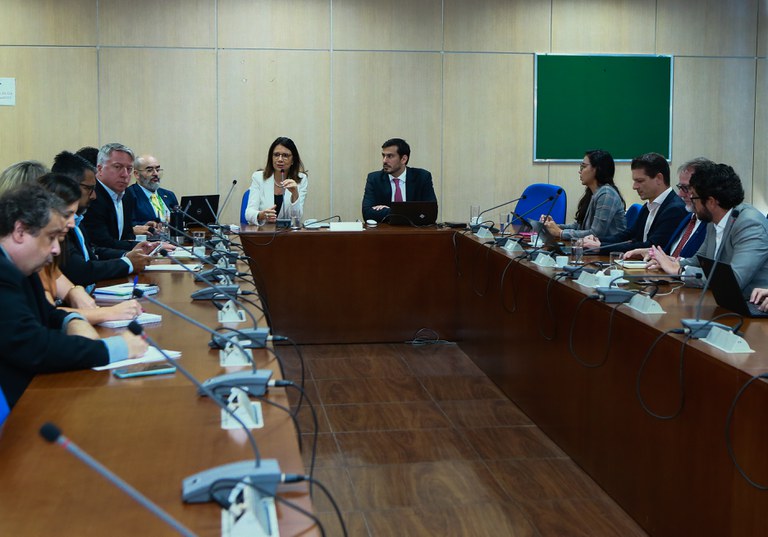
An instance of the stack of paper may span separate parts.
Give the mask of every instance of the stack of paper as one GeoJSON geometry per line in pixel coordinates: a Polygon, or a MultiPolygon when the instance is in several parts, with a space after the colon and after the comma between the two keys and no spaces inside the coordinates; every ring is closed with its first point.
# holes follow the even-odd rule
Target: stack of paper
{"type": "Polygon", "coordinates": [[[119,328],[128,326],[133,320],[137,321],[141,325],[157,323],[161,322],[162,316],[157,314],[143,313],[135,319],[116,320],[99,323],[99,326],[110,328],[119,328]]]}
{"type": "MultiPolygon", "coordinates": [[[[164,360],[164,358],[160,352],[154,347],[150,346],[145,354],[139,358],[129,359],[113,362],[104,366],[98,366],[91,369],[98,371],[112,369],[120,367],[124,367],[136,364],[160,361],[164,360]]],[[[180,351],[164,350],[164,351],[170,358],[175,359],[179,358],[181,355],[180,351]]]]}
{"type": "MultiPolygon", "coordinates": [[[[134,285],[132,282],[104,287],[94,289],[94,299],[100,302],[117,302],[127,300],[132,298],[134,285]]],[[[157,294],[160,288],[156,285],[146,284],[136,284],[136,288],[141,290],[144,294],[149,295],[157,294]]]]}

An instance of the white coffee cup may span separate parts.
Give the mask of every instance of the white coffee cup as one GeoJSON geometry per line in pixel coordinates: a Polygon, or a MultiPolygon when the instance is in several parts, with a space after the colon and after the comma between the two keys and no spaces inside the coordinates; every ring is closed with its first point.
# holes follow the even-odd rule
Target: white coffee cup
{"type": "Polygon", "coordinates": [[[145,234],[140,234],[142,235],[137,235],[135,236],[135,240],[142,242],[147,240],[147,235],[145,234]]]}

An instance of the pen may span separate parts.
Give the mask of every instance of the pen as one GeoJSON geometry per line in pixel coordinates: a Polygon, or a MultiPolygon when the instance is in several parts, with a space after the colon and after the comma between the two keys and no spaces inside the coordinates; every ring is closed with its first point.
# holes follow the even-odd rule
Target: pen
{"type": "Polygon", "coordinates": [[[149,255],[150,256],[154,256],[159,250],[162,246],[162,242],[158,242],[158,244],[152,251],[149,255]]]}

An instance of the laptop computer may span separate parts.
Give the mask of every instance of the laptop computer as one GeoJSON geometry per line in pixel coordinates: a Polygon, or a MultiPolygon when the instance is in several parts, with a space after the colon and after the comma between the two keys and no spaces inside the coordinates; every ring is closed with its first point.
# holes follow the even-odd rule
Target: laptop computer
{"type": "Polygon", "coordinates": [[[219,194],[213,195],[182,196],[179,207],[186,213],[184,216],[184,225],[188,227],[190,225],[200,225],[191,218],[193,218],[206,225],[216,224],[219,201],[219,194]]]}
{"type": "Polygon", "coordinates": [[[749,302],[743,295],[735,275],[729,263],[718,262],[711,277],[714,261],[702,255],[697,255],[699,263],[709,281],[709,288],[712,292],[718,306],[719,306],[744,316],[753,317],[768,317],[768,312],[763,312],[759,310],[755,304],[749,302]]]}
{"type": "Polygon", "coordinates": [[[537,234],[542,248],[547,248],[556,252],[560,255],[569,255],[570,248],[565,249],[559,239],[550,234],[544,224],[538,220],[530,219],[525,219],[531,228],[531,232],[537,234]]]}
{"type": "Polygon", "coordinates": [[[392,225],[425,226],[435,224],[437,217],[438,209],[438,205],[436,201],[407,201],[403,202],[391,202],[390,207],[390,212],[384,221],[392,225]]]}

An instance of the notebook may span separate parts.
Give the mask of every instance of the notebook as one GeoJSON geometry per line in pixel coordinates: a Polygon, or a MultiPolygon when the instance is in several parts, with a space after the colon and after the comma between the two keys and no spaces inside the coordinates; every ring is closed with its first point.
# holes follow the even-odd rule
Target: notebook
{"type": "Polygon", "coordinates": [[[438,205],[436,201],[407,201],[403,202],[391,202],[389,215],[385,218],[384,222],[395,225],[425,226],[435,224],[437,217],[438,209],[438,205]]]}
{"type": "Polygon", "coordinates": [[[206,225],[216,224],[219,201],[219,194],[213,195],[182,196],[179,206],[184,212],[184,226],[189,227],[200,226],[193,218],[206,225]]]}
{"type": "Polygon", "coordinates": [[[768,312],[763,312],[759,310],[755,304],[749,302],[743,295],[735,275],[729,263],[718,262],[711,277],[710,276],[713,267],[714,261],[704,256],[698,255],[699,263],[708,279],[709,283],[709,288],[712,292],[716,302],[719,306],[744,316],[753,317],[768,317],[768,312]]]}

